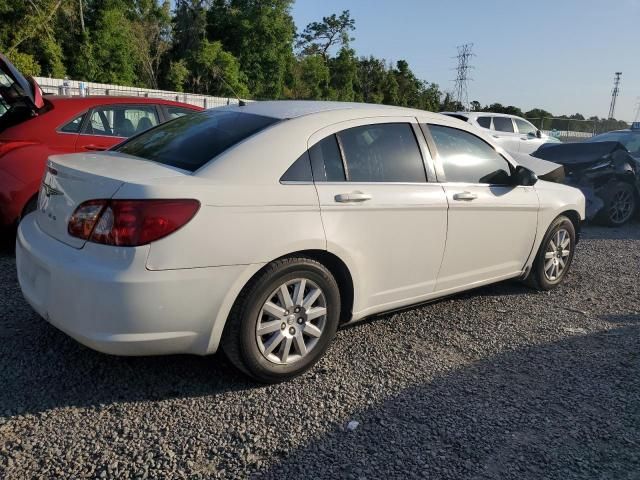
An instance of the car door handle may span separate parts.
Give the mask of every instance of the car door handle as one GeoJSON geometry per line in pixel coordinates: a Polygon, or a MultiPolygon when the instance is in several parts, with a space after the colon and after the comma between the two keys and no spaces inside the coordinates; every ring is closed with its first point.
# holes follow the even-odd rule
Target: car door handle
{"type": "Polygon", "coordinates": [[[466,191],[465,192],[457,193],[453,195],[453,199],[456,200],[467,201],[471,201],[477,198],[477,195],[473,193],[466,191]]]}
{"type": "Polygon", "coordinates": [[[361,192],[357,191],[355,192],[338,194],[334,197],[336,202],[343,203],[357,203],[367,201],[372,199],[372,196],[368,194],[361,192]]]}
{"type": "Polygon", "coordinates": [[[500,136],[498,135],[492,135],[494,139],[495,138],[500,138],[500,136]]]}
{"type": "Polygon", "coordinates": [[[108,149],[108,147],[107,146],[103,146],[91,144],[90,145],[86,145],[82,147],[86,150],[93,151],[104,151],[108,149]]]}

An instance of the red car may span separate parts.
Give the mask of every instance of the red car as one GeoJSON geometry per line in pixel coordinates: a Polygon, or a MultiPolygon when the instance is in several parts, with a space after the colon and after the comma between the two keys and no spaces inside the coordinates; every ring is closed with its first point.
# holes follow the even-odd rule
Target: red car
{"type": "Polygon", "coordinates": [[[182,103],[150,98],[98,96],[81,97],[43,96],[41,89],[33,79],[25,77],[0,53],[0,228],[15,226],[22,217],[37,208],[37,196],[46,161],[49,156],[54,154],[105,150],[131,136],[176,117],[203,110],[202,108],[182,103]]]}

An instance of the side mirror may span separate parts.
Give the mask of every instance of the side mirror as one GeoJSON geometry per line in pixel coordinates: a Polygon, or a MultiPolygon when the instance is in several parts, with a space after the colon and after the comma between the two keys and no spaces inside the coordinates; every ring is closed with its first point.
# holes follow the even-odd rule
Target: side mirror
{"type": "Polygon", "coordinates": [[[537,175],[531,170],[519,164],[515,169],[514,180],[515,185],[522,186],[533,186],[538,180],[537,175]]]}
{"type": "Polygon", "coordinates": [[[537,130],[536,133],[536,137],[538,138],[542,138],[542,134],[541,130],[537,130]]]}

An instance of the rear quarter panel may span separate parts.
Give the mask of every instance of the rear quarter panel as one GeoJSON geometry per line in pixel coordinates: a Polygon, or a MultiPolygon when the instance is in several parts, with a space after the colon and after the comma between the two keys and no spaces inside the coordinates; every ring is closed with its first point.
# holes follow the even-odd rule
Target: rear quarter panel
{"type": "Polygon", "coordinates": [[[210,184],[191,177],[178,185],[160,182],[152,185],[125,184],[113,198],[194,198],[200,201],[201,207],[195,217],[181,229],[171,235],[152,244],[147,262],[147,269],[154,270],[212,267],[228,265],[244,265],[265,263],[292,252],[309,249],[326,249],[326,244],[316,190],[313,185],[270,185],[210,184]]]}

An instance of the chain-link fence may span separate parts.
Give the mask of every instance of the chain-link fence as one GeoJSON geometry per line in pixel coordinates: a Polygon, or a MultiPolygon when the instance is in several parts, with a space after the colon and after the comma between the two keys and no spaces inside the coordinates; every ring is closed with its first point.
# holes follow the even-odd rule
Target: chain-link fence
{"type": "Polygon", "coordinates": [[[205,108],[210,108],[233,104],[238,104],[238,100],[234,98],[218,97],[203,95],[179,92],[122,86],[89,82],[76,81],[65,79],[58,79],[43,77],[35,77],[36,81],[42,89],[45,94],[51,94],[71,96],[90,96],[95,95],[118,96],[127,96],[157,98],[181,102],[205,108]]]}
{"type": "Polygon", "coordinates": [[[577,142],[601,133],[604,133],[609,131],[628,128],[626,122],[609,119],[590,119],[586,120],[580,119],[561,117],[547,117],[545,118],[528,118],[534,125],[546,134],[560,139],[565,142],[577,142]]]}

